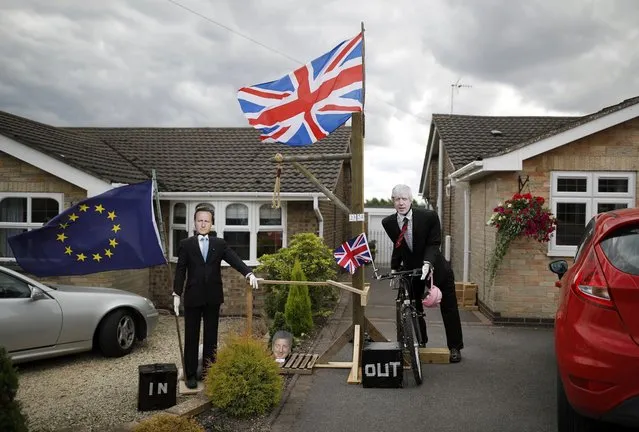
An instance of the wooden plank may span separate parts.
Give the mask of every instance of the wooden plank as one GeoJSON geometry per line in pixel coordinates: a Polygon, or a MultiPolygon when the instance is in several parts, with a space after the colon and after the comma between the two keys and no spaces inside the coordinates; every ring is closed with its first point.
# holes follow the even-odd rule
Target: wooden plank
{"type": "Polygon", "coordinates": [[[314,366],[316,368],[337,368],[344,369],[348,368],[348,369],[352,368],[353,362],[343,362],[329,361],[331,362],[323,363],[315,363],[314,366]]]}
{"type": "Polygon", "coordinates": [[[310,360],[312,356],[311,354],[304,354],[301,362],[298,366],[298,368],[306,368],[306,366],[310,360]]]}
{"type": "Polygon", "coordinates": [[[347,380],[348,384],[357,384],[361,382],[361,378],[359,373],[360,365],[360,355],[361,351],[360,342],[360,325],[356,324],[354,327],[353,350],[353,356],[352,367],[347,380]]]}
{"type": "Polygon", "coordinates": [[[420,348],[419,351],[420,359],[422,363],[441,364],[446,364],[450,362],[450,352],[448,348],[420,348]]]}
{"type": "Polygon", "coordinates": [[[336,281],[330,280],[326,280],[327,284],[355,293],[360,295],[364,294],[364,291],[351,287],[353,286],[347,285],[336,281]]]}
{"type": "Polygon", "coordinates": [[[292,353],[289,358],[288,358],[284,367],[286,368],[290,368],[296,359],[297,359],[298,353],[292,353]]]}
{"type": "Polygon", "coordinates": [[[312,369],[315,365],[319,356],[318,354],[313,354],[306,367],[310,369],[312,369]]]}
{"type": "Polygon", "coordinates": [[[304,357],[305,357],[305,354],[299,354],[297,358],[291,367],[293,369],[295,369],[299,367],[299,365],[304,357]]]}

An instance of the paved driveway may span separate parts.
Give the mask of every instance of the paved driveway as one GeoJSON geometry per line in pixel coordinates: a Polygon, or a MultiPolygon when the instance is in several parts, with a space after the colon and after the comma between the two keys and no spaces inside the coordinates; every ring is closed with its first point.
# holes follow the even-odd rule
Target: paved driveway
{"type": "MultiPolygon", "coordinates": [[[[556,369],[554,361],[552,329],[536,328],[497,327],[489,324],[479,313],[464,311],[462,317],[465,345],[462,362],[458,364],[424,365],[424,383],[416,388],[410,374],[403,389],[366,389],[359,385],[347,385],[348,369],[316,369],[312,375],[300,376],[272,430],[273,432],[294,431],[306,432],[323,431],[417,431],[428,430],[442,432],[451,431],[547,432],[556,431],[556,369]]],[[[387,284],[376,283],[372,288],[371,301],[365,312],[376,327],[391,340],[394,334],[393,306],[394,293],[389,290],[387,284]]],[[[429,318],[429,347],[446,347],[440,313],[437,309],[429,318]]],[[[346,308],[342,319],[317,352],[322,352],[351,322],[350,308],[346,308]]],[[[331,360],[337,361],[350,361],[352,345],[348,345],[331,360]]]]}

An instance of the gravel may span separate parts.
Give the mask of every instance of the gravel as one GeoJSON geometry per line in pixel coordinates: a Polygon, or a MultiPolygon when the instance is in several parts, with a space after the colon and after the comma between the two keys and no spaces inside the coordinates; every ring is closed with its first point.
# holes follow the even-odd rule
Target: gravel
{"type": "MultiPolygon", "coordinates": [[[[146,341],[137,344],[131,354],[120,358],[104,358],[99,352],[94,352],[16,365],[19,375],[19,389],[16,399],[22,403],[23,411],[28,417],[30,432],[54,431],[65,428],[75,431],[106,431],[111,427],[149,417],[157,412],[137,412],[139,365],[157,363],[174,363],[180,369],[179,349],[174,316],[162,314],[155,332],[146,341]]],[[[220,318],[219,338],[222,345],[226,334],[243,332],[245,325],[245,318],[220,318]]],[[[254,332],[258,332],[263,324],[257,317],[253,319],[254,332]]],[[[190,396],[181,396],[178,392],[177,404],[185,400],[190,396]]],[[[179,318],[181,332],[184,336],[183,317],[179,318]]]]}

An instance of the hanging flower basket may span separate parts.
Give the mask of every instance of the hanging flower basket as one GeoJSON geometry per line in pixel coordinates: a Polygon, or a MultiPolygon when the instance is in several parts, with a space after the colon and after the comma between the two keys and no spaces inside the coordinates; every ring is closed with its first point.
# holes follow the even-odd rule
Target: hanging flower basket
{"type": "Polygon", "coordinates": [[[489,265],[490,280],[493,280],[511,242],[518,238],[530,238],[542,243],[550,241],[550,234],[556,230],[556,219],[549,209],[543,206],[545,202],[544,198],[539,196],[533,196],[529,193],[523,194],[515,193],[512,198],[494,208],[494,212],[486,224],[497,228],[495,247],[489,265]]]}

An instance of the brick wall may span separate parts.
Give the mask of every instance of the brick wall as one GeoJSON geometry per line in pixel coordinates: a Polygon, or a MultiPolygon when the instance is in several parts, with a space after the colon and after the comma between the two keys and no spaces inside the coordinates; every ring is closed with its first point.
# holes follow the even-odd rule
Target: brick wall
{"type": "MultiPolygon", "coordinates": [[[[64,206],[63,210],[86,198],[86,190],[80,188],[48,173],[41,169],[26,163],[5,153],[0,152],[0,191],[7,192],[56,193],[64,193],[64,206]]],[[[51,277],[47,278],[37,278],[32,275],[29,276],[44,283],[58,283],[72,285],[102,286],[126,290],[149,297],[149,269],[137,270],[113,271],[81,276],[51,277]]],[[[17,265],[9,265],[13,270],[22,271],[17,265]]]]}
{"type": "Polygon", "coordinates": [[[549,203],[551,185],[550,180],[550,171],[636,171],[639,166],[639,118],[597,133],[525,161],[521,173],[504,173],[489,176],[482,181],[472,185],[471,212],[472,227],[471,242],[472,256],[471,260],[472,278],[479,286],[479,298],[491,314],[500,319],[508,318],[521,319],[541,319],[542,323],[554,319],[558,290],[553,284],[557,277],[548,270],[547,264],[558,257],[547,257],[547,245],[524,239],[513,241],[492,286],[488,284],[487,275],[488,261],[494,245],[495,229],[486,225],[494,207],[518,191],[518,175],[529,176],[529,186],[522,190],[543,197],[549,203]]]}

